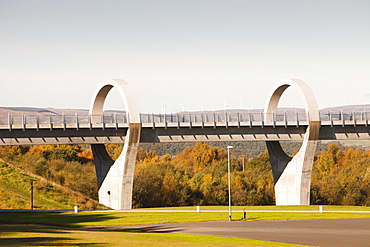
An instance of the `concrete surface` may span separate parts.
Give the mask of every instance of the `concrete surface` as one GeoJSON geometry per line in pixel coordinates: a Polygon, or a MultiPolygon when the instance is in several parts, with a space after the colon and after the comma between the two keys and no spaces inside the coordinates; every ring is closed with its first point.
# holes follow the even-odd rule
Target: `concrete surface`
{"type": "Polygon", "coordinates": [[[370,218],[364,219],[340,219],[318,220],[298,220],[276,221],[223,221],[195,223],[174,223],[150,225],[130,226],[115,226],[113,227],[127,230],[138,230],[146,232],[176,233],[181,234],[192,234],[252,239],[286,243],[310,246],[328,246],[345,247],[349,246],[364,247],[370,246],[370,218]]]}

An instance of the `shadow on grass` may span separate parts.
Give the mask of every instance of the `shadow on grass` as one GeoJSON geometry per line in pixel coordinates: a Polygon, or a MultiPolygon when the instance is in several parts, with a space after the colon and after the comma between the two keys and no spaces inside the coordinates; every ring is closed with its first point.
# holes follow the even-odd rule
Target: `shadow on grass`
{"type": "Polygon", "coordinates": [[[99,230],[116,232],[135,233],[173,233],[182,231],[183,229],[171,227],[165,224],[164,225],[160,225],[142,226],[113,226],[101,227],[89,228],[89,230],[99,230]]]}
{"type": "Polygon", "coordinates": [[[103,222],[109,220],[117,218],[111,215],[99,213],[93,214],[94,213],[85,214],[81,213],[77,214],[71,213],[53,212],[47,211],[33,211],[29,211],[17,212],[10,212],[8,211],[4,212],[0,212],[0,223],[23,223],[38,224],[55,226],[76,227],[89,223],[103,222]]]}
{"type": "Polygon", "coordinates": [[[81,225],[91,223],[102,222],[116,218],[115,216],[100,213],[92,214],[80,214],[56,212],[36,211],[29,211],[17,212],[5,211],[0,213],[0,246],[72,246],[98,246],[105,245],[102,243],[87,243],[89,242],[87,238],[76,239],[70,236],[77,236],[73,233],[79,233],[81,225]]]}
{"type": "MultiPolygon", "coordinates": [[[[58,227],[45,226],[35,225],[27,224],[29,225],[19,224],[0,224],[0,246],[100,246],[106,244],[100,243],[89,243],[84,240],[86,239],[80,239],[68,237],[68,233],[72,232],[58,227]],[[59,236],[63,234],[63,237],[59,236]]],[[[80,231],[79,229],[71,231],[80,231]]]]}

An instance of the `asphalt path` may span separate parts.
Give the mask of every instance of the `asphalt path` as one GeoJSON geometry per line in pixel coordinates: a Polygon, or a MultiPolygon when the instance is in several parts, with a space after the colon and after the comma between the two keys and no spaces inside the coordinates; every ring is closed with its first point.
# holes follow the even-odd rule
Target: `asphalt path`
{"type": "Polygon", "coordinates": [[[110,226],[106,228],[116,228],[127,230],[137,230],[145,232],[209,235],[212,236],[233,237],[278,242],[302,245],[311,246],[323,246],[350,247],[354,246],[359,247],[370,247],[370,218],[363,219],[335,219],[313,220],[293,220],[271,221],[221,221],[193,223],[175,223],[159,224],[127,226],[110,226]]]}

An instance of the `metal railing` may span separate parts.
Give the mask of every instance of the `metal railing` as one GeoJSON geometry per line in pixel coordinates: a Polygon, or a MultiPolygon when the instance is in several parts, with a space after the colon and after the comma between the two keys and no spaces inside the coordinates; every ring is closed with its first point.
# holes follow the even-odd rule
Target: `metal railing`
{"type": "Polygon", "coordinates": [[[67,115],[63,114],[59,115],[43,114],[23,114],[18,115],[12,114],[5,116],[0,116],[0,125],[11,124],[71,124],[75,123],[86,124],[90,123],[94,121],[97,123],[126,123],[128,122],[126,113],[117,113],[98,115],[90,115],[82,114],[67,115]]]}
{"type": "MultiPolygon", "coordinates": [[[[307,124],[309,117],[308,113],[302,112],[280,112],[272,114],[267,114],[260,112],[245,112],[241,113],[224,111],[226,112],[187,112],[164,114],[140,114],[141,123],[146,124],[152,124],[153,127],[159,124],[175,124],[186,123],[191,125],[193,123],[212,123],[216,126],[217,122],[226,125],[238,123],[238,126],[242,124],[253,125],[296,125],[307,124]]],[[[63,114],[59,115],[53,114],[11,114],[0,116],[0,127],[12,129],[15,125],[18,129],[20,127],[25,129],[30,126],[36,126],[36,128],[47,125],[51,128],[56,125],[61,125],[65,128],[72,124],[76,127],[83,125],[90,125],[90,128],[97,126],[115,125],[117,128],[119,124],[129,124],[129,119],[127,113],[120,113],[114,112],[112,113],[106,113],[99,115],[78,114],[68,115],[63,114]]],[[[367,126],[370,118],[370,112],[362,111],[364,112],[320,112],[320,122],[330,125],[341,125],[363,123],[367,126]]]]}
{"type": "MultiPolygon", "coordinates": [[[[164,114],[141,114],[141,123],[150,123],[179,122],[183,123],[188,122],[261,122],[266,118],[266,114],[262,113],[196,113],[184,112],[186,113],[164,114]]],[[[297,117],[300,121],[306,121],[308,115],[304,114],[297,115],[299,114],[275,114],[276,121],[284,121],[285,118],[288,121],[296,121],[297,117]]]]}

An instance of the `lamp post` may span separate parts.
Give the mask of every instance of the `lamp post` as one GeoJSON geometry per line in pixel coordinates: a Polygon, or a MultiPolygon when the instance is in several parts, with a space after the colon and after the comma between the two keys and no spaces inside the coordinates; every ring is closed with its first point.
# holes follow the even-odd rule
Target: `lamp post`
{"type": "Polygon", "coordinates": [[[31,180],[30,182],[31,186],[30,190],[31,188],[31,210],[35,209],[34,208],[34,191],[33,180],[31,180]]]}
{"type": "Polygon", "coordinates": [[[245,161],[247,158],[246,157],[242,157],[242,170],[244,173],[245,169],[245,161]]]}
{"type": "Polygon", "coordinates": [[[228,154],[228,188],[229,210],[229,221],[233,220],[232,219],[231,204],[231,182],[230,165],[230,149],[234,147],[232,146],[227,146],[228,154]]]}

